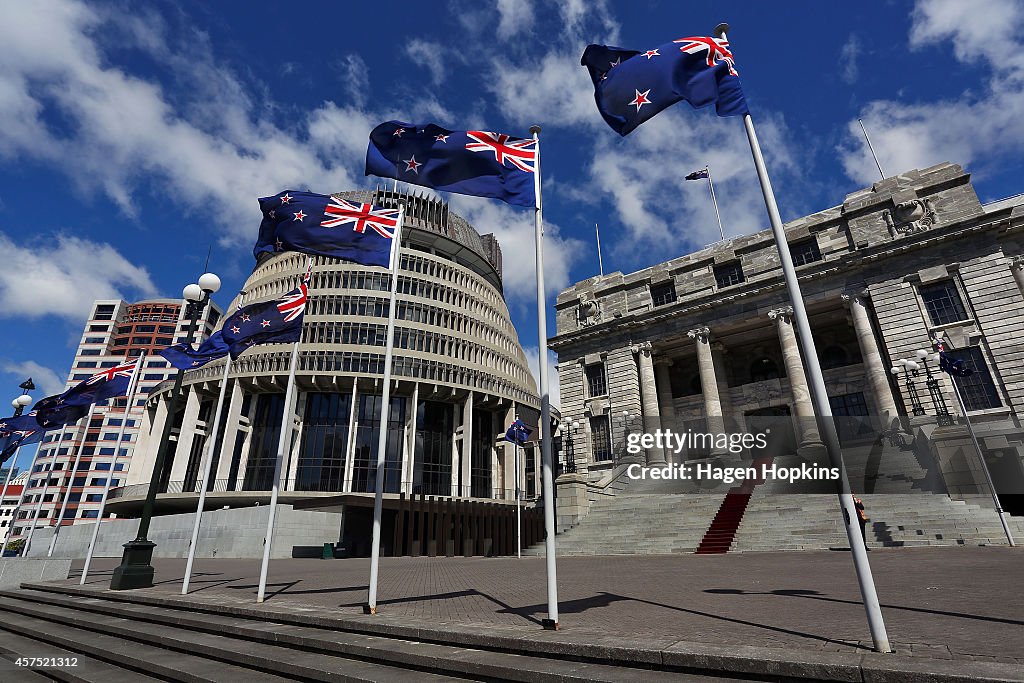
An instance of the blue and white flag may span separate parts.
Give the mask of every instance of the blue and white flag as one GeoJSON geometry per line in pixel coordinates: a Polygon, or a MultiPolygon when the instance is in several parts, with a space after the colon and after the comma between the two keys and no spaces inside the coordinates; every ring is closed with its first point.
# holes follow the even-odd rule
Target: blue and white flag
{"type": "Polygon", "coordinates": [[[76,421],[87,414],[90,406],[110,398],[126,395],[133,374],[139,362],[138,358],[128,362],[122,363],[114,367],[102,369],[87,379],[61,394],[44,398],[33,406],[38,424],[45,429],[62,426],[76,421]]]}
{"type": "Polygon", "coordinates": [[[157,353],[167,360],[174,367],[182,370],[186,370],[201,367],[211,361],[228,355],[229,347],[223,336],[222,331],[218,330],[195,349],[183,342],[166,348],[157,353]]]}
{"type": "Polygon", "coordinates": [[[519,419],[516,419],[511,425],[507,431],[505,437],[507,441],[521,445],[526,443],[532,431],[519,419]]]}

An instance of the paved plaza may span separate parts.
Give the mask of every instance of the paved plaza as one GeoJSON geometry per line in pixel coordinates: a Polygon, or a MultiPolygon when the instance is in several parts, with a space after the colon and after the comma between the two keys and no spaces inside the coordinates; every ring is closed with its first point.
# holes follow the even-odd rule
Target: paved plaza
{"type": "MultiPolygon", "coordinates": [[[[711,555],[570,557],[558,560],[561,625],[566,634],[608,642],[608,638],[657,649],[681,641],[721,646],[744,645],[800,651],[858,652],[870,647],[870,639],[849,552],[824,551],[711,555]]],[[[1018,547],[900,549],[875,551],[870,558],[888,632],[898,654],[920,657],[1024,664],[1024,555],[1018,547]]],[[[471,625],[518,634],[538,633],[546,608],[543,558],[382,558],[380,575],[379,616],[365,618],[444,629],[446,624],[471,625]]],[[[368,559],[330,560],[296,559],[272,561],[265,609],[325,612],[341,617],[359,616],[367,595],[368,559]]],[[[255,607],[259,560],[216,559],[197,561],[190,599],[255,607]]],[[[180,594],[183,560],[156,560],[157,586],[139,593],[173,596],[180,594]]],[[[116,559],[96,559],[87,586],[105,588],[116,559]]],[[[75,563],[69,583],[77,585],[81,563],[75,563]]]]}

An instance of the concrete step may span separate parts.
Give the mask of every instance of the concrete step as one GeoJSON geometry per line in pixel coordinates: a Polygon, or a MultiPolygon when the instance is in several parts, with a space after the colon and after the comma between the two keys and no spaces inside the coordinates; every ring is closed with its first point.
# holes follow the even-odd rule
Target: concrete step
{"type": "MultiPolygon", "coordinates": [[[[56,659],[74,663],[73,665],[40,667],[37,671],[44,673],[37,673],[27,668],[12,668],[18,665],[12,664],[8,671],[17,671],[16,680],[25,682],[58,680],[70,683],[156,683],[163,680],[146,675],[139,671],[131,671],[98,659],[68,649],[50,645],[43,645],[37,640],[11,632],[0,632],[0,657],[12,663],[21,657],[31,656],[56,659]]],[[[15,680],[15,676],[11,675],[7,680],[15,680]]]]}

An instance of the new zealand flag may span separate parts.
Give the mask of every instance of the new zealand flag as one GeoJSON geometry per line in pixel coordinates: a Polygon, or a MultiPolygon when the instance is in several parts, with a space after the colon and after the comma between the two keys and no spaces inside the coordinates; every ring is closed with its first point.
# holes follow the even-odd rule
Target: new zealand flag
{"type": "Polygon", "coordinates": [[[519,419],[516,419],[510,426],[506,433],[506,441],[522,445],[526,443],[532,431],[519,419]]]}
{"type": "Polygon", "coordinates": [[[37,426],[32,430],[11,432],[0,454],[0,463],[5,462],[12,457],[21,446],[29,445],[41,441],[44,435],[45,430],[37,426]]]}
{"type": "Polygon", "coordinates": [[[183,342],[161,350],[157,353],[167,360],[173,366],[182,370],[194,369],[202,366],[213,360],[226,356],[229,352],[228,344],[224,341],[222,332],[218,330],[195,349],[183,342]]]}
{"type": "Polygon", "coordinates": [[[513,205],[533,208],[536,204],[534,183],[536,160],[536,144],[533,139],[517,138],[505,134],[483,131],[452,131],[433,124],[414,124],[388,120],[372,130],[366,158],[366,174],[397,179],[408,183],[454,193],[499,199],[513,205]]]}
{"type": "Polygon", "coordinates": [[[254,250],[254,257],[264,252],[294,251],[337,258],[372,266],[389,266],[399,210],[374,206],[310,192],[288,190],[271,197],[260,198],[259,203],[264,216],[254,250]]]}
{"type": "Polygon", "coordinates": [[[258,344],[296,342],[300,339],[303,319],[308,296],[308,274],[298,288],[287,293],[280,298],[243,307],[224,321],[220,334],[233,360],[250,347],[258,344]]]}
{"type": "Polygon", "coordinates": [[[719,116],[745,115],[748,110],[727,41],[709,37],[685,37],[643,52],[601,45],[588,45],[580,62],[587,67],[593,81],[597,106],[604,120],[619,134],[625,136],[645,121],[680,100],[685,100],[697,109],[714,103],[719,116]]]}
{"type": "Polygon", "coordinates": [[[90,405],[115,397],[126,395],[132,376],[140,359],[136,359],[110,368],[105,368],[61,394],[48,397],[37,402],[33,408],[39,426],[45,429],[62,426],[76,421],[87,414],[90,405]]]}

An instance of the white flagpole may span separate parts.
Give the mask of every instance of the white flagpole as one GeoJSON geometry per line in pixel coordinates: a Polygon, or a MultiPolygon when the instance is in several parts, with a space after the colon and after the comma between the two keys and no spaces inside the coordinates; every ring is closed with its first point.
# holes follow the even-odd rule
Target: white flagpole
{"type": "Polygon", "coordinates": [[[520,471],[519,442],[514,442],[515,478],[516,523],[516,532],[517,558],[521,558],[521,550],[522,546],[521,539],[521,510],[520,471]]]}
{"type": "Polygon", "coordinates": [[[548,618],[541,621],[544,629],[558,631],[559,625],[555,548],[555,510],[552,449],[550,429],[550,400],[547,355],[547,342],[546,298],[544,283],[543,243],[544,234],[542,209],[540,147],[539,136],[540,126],[535,125],[530,128],[535,144],[535,241],[538,321],[539,388],[541,405],[540,425],[542,460],[544,508],[546,537],[545,544],[548,618]]]}
{"type": "MultiPolygon", "coordinates": [[[[8,467],[8,473],[0,495],[0,507],[5,499],[16,463],[19,451],[21,447],[18,445],[8,467]]],[[[13,517],[11,521],[7,526],[4,535],[3,544],[0,544],[0,557],[10,531],[13,527],[14,520],[13,517]]]]}
{"type": "Polygon", "coordinates": [[[86,437],[88,433],[95,408],[95,404],[92,404],[87,415],[82,437],[78,445],[77,451],[73,466],[70,473],[70,477],[57,520],[57,524],[50,542],[47,554],[48,557],[52,556],[60,530],[73,484],[84,448],[86,437]]]}
{"type": "MultiPolygon", "coordinates": [[[[220,421],[227,388],[232,361],[229,354],[226,359],[219,396],[211,431],[207,438],[209,442],[201,482],[200,492],[188,554],[181,594],[186,596],[190,581],[200,529],[201,522],[212,464],[215,446],[219,433],[220,421]]],[[[239,309],[244,299],[245,293],[240,292],[239,309]]]]}
{"type": "Polygon", "coordinates": [[[723,242],[726,239],[723,226],[721,219],[713,184],[711,173],[709,165],[706,165],[705,170],[707,171],[710,191],[716,213],[716,214],[723,242]]]}
{"type": "MultiPolygon", "coordinates": [[[[17,520],[17,516],[22,506],[30,484],[34,467],[39,455],[42,446],[41,441],[37,446],[30,463],[26,480],[16,506],[12,514],[12,521],[8,528],[4,538],[4,542],[2,550],[6,550],[6,546],[17,520]]],[[[19,446],[12,461],[15,463],[22,447],[19,446]]],[[[25,548],[23,547],[22,555],[23,557],[25,548]]]]}
{"type": "MultiPolygon", "coordinates": [[[[139,358],[128,387],[127,392],[126,405],[124,414],[115,444],[115,452],[102,496],[100,506],[80,579],[80,585],[84,585],[87,579],[89,569],[97,541],[100,527],[113,478],[116,472],[116,466],[120,453],[121,444],[129,415],[134,403],[136,390],[138,386],[138,380],[146,355],[144,351],[139,358]]],[[[174,416],[168,416],[169,421],[174,416]]]]}
{"type": "Polygon", "coordinates": [[[951,376],[952,382],[961,413],[964,417],[974,446],[978,454],[982,469],[991,493],[995,508],[1009,545],[1015,548],[1015,542],[1011,531],[1008,525],[991,476],[984,458],[983,452],[978,441],[955,377],[951,376]]]}
{"type": "MultiPolygon", "coordinates": [[[[24,544],[22,556],[27,557],[30,549],[32,540],[42,506],[47,493],[52,473],[52,470],[46,473],[46,477],[42,493],[33,512],[32,523],[29,529],[28,535],[24,544]]],[[[37,454],[42,447],[37,448],[37,454]]],[[[50,464],[52,468],[53,463],[50,464]]]]}
{"type": "MultiPolygon", "coordinates": [[[[872,575],[860,529],[841,449],[822,373],[803,298],[781,219],[751,117],[749,113],[742,116],[780,260],[785,283],[793,310],[793,321],[797,331],[797,340],[806,372],[812,401],[820,433],[823,438],[832,464],[839,469],[841,487],[838,497],[870,630],[876,651],[884,652],[891,651],[872,575]]],[[[728,25],[723,23],[716,27],[715,35],[726,41],[728,25]]]]}
{"type": "MultiPolygon", "coordinates": [[[[258,591],[257,602],[261,603],[265,601],[266,586],[280,484],[283,460],[291,448],[291,429],[294,419],[294,411],[292,405],[294,400],[296,367],[301,339],[294,342],[291,356],[288,380],[285,396],[283,413],[278,445],[274,476],[272,486],[267,528],[265,538],[258,591]]],[[[311,257],[307,258],[307,272],[311,261],[311,257]]]]}
{"type": "Polygon", "coordinates": [[[401,236],[404,225],[405,206],[401,203],[392,245],[391,266],[391,282],[389,312],[386,333],[386,345],[380,422],[378,432],[374,507],[373,512],[370,577],[367,603],[364,607],[364,613],[376,615],[381,533],[383,489],[385,484],[386,442],[390,409],[390,389],[392,365],[394,328],[395,324],[401,248],[401,236]]]}
{"type": "Polygon", "coordinates": [[[881,167],[874,150],[862,119],[858,118],[858,121],[861,127],[870,152],[882,179],[885,180],[885,175],[881,167]]]}
{"type": "Polygon", "coordinates": [[[598,223],[595,223],[595,231],[597,247],[597,251],[599,263],[599,272],[602,277],[604,274],[603,267],[603,263],[600,239],[599,227],[598,223]]]}

